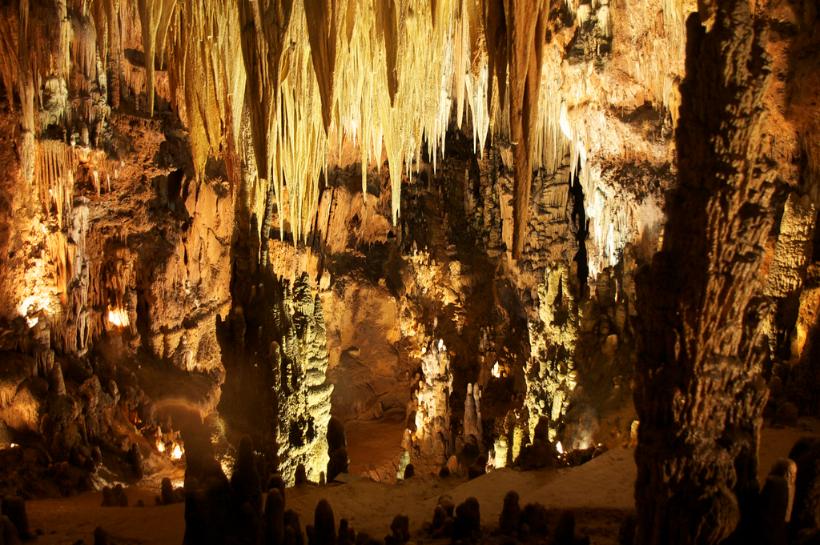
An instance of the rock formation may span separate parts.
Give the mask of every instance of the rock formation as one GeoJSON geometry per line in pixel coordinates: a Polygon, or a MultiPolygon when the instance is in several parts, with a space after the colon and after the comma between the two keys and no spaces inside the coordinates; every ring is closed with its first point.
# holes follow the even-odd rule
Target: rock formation
{"type": "Polygon", "coordinates": [[[762,137],[760,104],[771,71],[770,62],[746,2],[723,2],[711,12],[687,19],[687,74],[681,88],[682,99],[677,137],[679,180],[676,196],[670,200],[662,250],[654,257],[651,276],[644,277],[641,312],[644,322],[644,342],[637,369],[641,376],[635,399],[640,420],[639,441],[636,457],[639,472],[636,490],[639,512],[638,543],[719,543],[734,533],[750,495],[757,489],[756,456],[762,413],[768,395],[762,374],[763,352],[756,317],[761,307],[762,277],[759,273],[765,242],[774,221],[771,206],[776,172],[767,159],[768,148],[762,137]]]}
{"type": "Polygon", "coordinates": [[[538,319],[529,323],[529,332],[532,355],[525,374],[527,387],[525,406],[528,412],[527,432],[531,441],[536,440],[536,429],[542,420],[546,420],[548,437],[539,439],[556,440],[558,426],[564,416],[577,382],[574,357],[574,351],[578,335],[578,309],[571,292],[568,271],[563,266],[546,272],[545,285],[539,286],[538,319]]]}
{"type": "Polygon", "coordinates": [[[414,428],[411,435],[413,444],[422,454],[435,457],[441,463],[452,453],[453,445],[450,423],[450,396],[452,392],[452,375],[449,365],[449,355],[443,341],[439,340],[423,350],[421,358],[422,364],[422,375],[416,394],[414,428]]]}

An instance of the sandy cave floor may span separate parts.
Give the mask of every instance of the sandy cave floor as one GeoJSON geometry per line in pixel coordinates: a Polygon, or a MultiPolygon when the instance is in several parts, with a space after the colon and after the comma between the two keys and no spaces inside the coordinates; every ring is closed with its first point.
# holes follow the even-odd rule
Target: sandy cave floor
{"type": "MultiPolygon", "coordinates": [[[[313,508],[321,498],[329,499],[337,520],[343,517],[348,518],[353,528],[379,538],[387,534],[391,520],[397,514],[407,514],[418,541],[431,541],[419,533],[424,523],[428,522],[439,497],[447,493],[457,503],[473,495],[480,501],[482,524],[489,530],[496,527],[504,494],[510,490],[517,490],[523,503],[537,501],[549,508],[554,521],[561,509],[574,509],[579,532],[590,536],[592,543],[604,545],[615,544],[620,523],[633,508],[633,490],[636,474],[633,449],[620,448],[611,450],[581,466],[563,469],[549,469],[527,472],[507,469],[499,470],[469,481],[453,477],[445,479],[419,476],[393,485],[375,482],[365,477],[350,476],[347,483],[289,489],[286,496],[287,507],[298,511],[303,525],[312,521],[313,508]]],[[[30,501],[28,505],[31,527],[43,531],[36,543],[72,545],[80,539],[92,544],[94,527],[101,526],[120,543],[168,545],[181,545],[184,531],[183,504],[154,506],[154,497],[159,490],[146,487],[133,487],[126,490],[131,506],[141,499],[147,507],[101,508],[101,492],[90,492],[71,498],[30,501]]],[[[793,443],[802,436],[811,435],[820,436],[820,420],[802,420],[798,428],[764,428],[760,451],[760,478],[764,479],[773,462],[787,454],[793,443]]]]}
{"type": "MultiPolygon", "coordinates": [[[[405,428],[403,420],[389,419],[385,418],[377,421],[355,421],[346,423],[345,428],[350,471],[351,475],[365,476],[392,473],[383,477],[391,477],[397,473],[399,461],[403,451],[401,445],[405,428]]],[[[393,481],[389,478],[380,478],[379,481],[393,481]]]]}

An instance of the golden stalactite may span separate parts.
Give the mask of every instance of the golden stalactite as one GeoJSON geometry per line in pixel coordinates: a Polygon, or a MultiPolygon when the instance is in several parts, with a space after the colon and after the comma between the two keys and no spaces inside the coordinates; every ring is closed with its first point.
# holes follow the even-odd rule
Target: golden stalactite
{"type": "MultiPolygon", "coordinates": [[[[323,118],[323,104],[322,93],[314,71],[308,39],[308,18],[303,5],[297,3],[294,8],[286,40],[293,45],[284,51],[281,65],[277,112],[280,117],[276,134],[276,169],[272,171],[272,180],[275,187],[283,188],[287,184],[287,208],[293,241],[306,239],[319,196],[319,179],[327,157],[327,141],[323,118]]],[[[280,222],[284,220],[282,212],[284,205],[280,188],[279,198],[280,222]]]]}
{"type": "Polygon", "coordinates": [[[538,110],[538,105],[545,26],[545,4],[539,0],[505,0],[504,7],[509,54],[510,108],[510,124],[514,163],[514,209],[513,258],[519,258],[523,252],[526,233],[532,174],[530,138],[538,110]]]}
{"type": "MultiPolygon", "coordinates": [[[[567,92],[560,70],[542,74],[544,64],[560,66],[561,58],[544,57],[548,24],[558,25],[558,0],[207,0],[57,0],[44,4],[24,0],[0,10],[0,75],[6,87],[15,89],[21,105],[21,163],[25,179],[34,178],[34,144],[40,130],[39,96],[57,79],[105,69],[111,106],[118,106],[120,78],[142,87],[141,68],[119,69],[125,46],[142,41],[148,112],[153,114],[155,70],[167,70],[171,102],[189,132],[194,168],[201,180],[209,157],[224,159],[228,165],[247,164],[251,208],[260,217],[265,241],[273,218],[277,218],[281,238],[288,231],[295,242],[308,239],[329,160],[345,145],[352,144],[361,156],[362,193],[366,199],[368,170],[387,159],[393,221],[400,217],[401,187],[420,163],[423,150],[435,169],[445,151],[446,135],[452,124],[472,131],[475,152],[482,150],[490,132],[513,143],[515,177],[513,254],[518,258],[524,248],[532,168],[554,169],[570,153],[573,165],[585,162],[584,133],[566,114],[567,92]],[[239,138],[242,119],[249,137],[239,138]]],[[[664,25],[683,36],[682,7],[664,19],[664,25]]],[[[68,120],[92,116],[78,109],[68,120]]],[[[68,80],[69,94],[78,92],[68,80]]],[[[666,87],[652,94],[666,96],[666,87]]],[[[666,75],[658,87],[667,86],[666,75]]]]}
{"type": "Polygon", "coordinates": [[[0,8],[0,74],[5,88],[10,110],[14,111],[14,92],[18,84],[19,72],[19,62],[17,40],[18,42],[18,18],[14,5],[6,5],[0,8]]]}
{"type": "Polygon", "coordinates": [[[81,73],[84,77],[72,79],[72,84],[80,94],[85,95],[90,92],[89,84],[96,80],[98,55],[96,26],[90,17],[77,17],[72,20],[72,27],[70,47],[72,66],[81,73]]]}
{"type": "MultiPolygon", "coordinates": [[[[280,72],[279,68],[286,35],[293,10],[293,0],[238,0],[242,50],[247,75],[246,100],[255,157],[260,180],[258,194],[267,195],[266,183],[272,187],[277,204],[282,202],[282,188],[271,179],[275,168],[275,137],[277,130],[277,109],[280,72]]],[[[283,229],[282,214],[280,214],[280,235],[283,229]]]]}
{"type": "Polygon", "coordinates": [[[385,0],[382,2],[375,2],[375,8],[376,12],[375,27],[384,45],[385,57],[385,72],[387,80],[387,88],[391,104],[393,103],[398,87],[398,75],[396,70],[397,62],[398,33],[397,24],[397,13],[396,0],[385,0]]]}
{"type": "Polygon", "coordinates": [[[54,268],[55,284],[59,292],[59,296],[62,304],[67,303],[68,287],[69,282],[72,277],[72,260],[69,251],[69,244],[63,231],[55,231],[48,234],[46,241],[47,243],[47,252],[50,257],[50,262],[54,268]]]}
{"type": "MultiPolygon", "coordinates": [[[[331,112],[333,105],[333,91],[338,30],[341,22],[340,16],[344,7],[342,0],[304,0],[304,6],[307,24],[307,31],[310,43],[311,56],[319,87],[322,104],[322,114],[325,131],[329,128],[331,120],[331,112]]],[[[349,4],[355,5],[354,1],[349,4]]]]}
{"type": "Polygon", "coordinates": [[[117,239],[110,241],[108,247],[105,248],[106,261],[90,261],[91,270],[89,276],[90,280],[89,291],[89,307],[97,309],[106,309],[110,308],[119,309],[126,308],[126,292],[129,286],[133,286],[133,260],[129,254],[125,238],[127,236],[124,232],[117,235],[117,239]]]}
{"type": "Polygon", "coordinates": [[[110,100],[112,108],[118,108],[120,100],[120,64],[123,54],[121,23],[122,17],[122,7],[121,0],[90,0],[89,9],[96,30],[99,59],[103,70],[108,71],[110,62],[110,69],[111,79],[109,83],[110,89],[110,100]]]}
{"type": "Polygon", "coordinates": [[[61,30],[58,36],[62,36],[62,25],[57,19],[56,10],[44,10],[39,6],[32,8],[28,0],[20,0],[17,16],[18,29],[16,46],[17,62],[17,92],[20,102],[21,110],[20,117],[22,137],[20,156],[22,178],[31,183],[34,179],[36,166],[36,137],[39,129],[37,111],[39,104],[39,91],[43,76],[57,71],[59,62],[55,62],[54,51],[60,59],[60,44],[54,44],[52,36],[45,27],[54,25],[61,30]]]}
{"type": "Polygon", "coordinates": [[[483,3],[479,0],[462,0],[459,17],[456,22],[456,30],[454,36],[454,63],[453,94],[456,98],[456,124],[460,130],[469,110],[472,114],[473,151],[482,153],[491,122],[491,106],[488,101],[488,96],[490,79],[483,13],[483,3]]]}
{"type": "Polygon", "coordinates": [[[157,61],[163,62],[164,51],[168,29],[171,22],[176,0],[138,0],[138,11],[141,25],[142,41],[144,57],[148,106],[149,115],[153,115],[154,107],[154,99],[155,68],[157,61]]]}
{"type": "Polygon", "coordinates": [[[64,227],[73,203],[74,181],[74,174],[76,162],[73,148],[60,141],[54,140],[41,140],[36,142],[36,160],[34,174],[36,193],[46,216],[50,217],[53,213],[56,218],[57,224],[60,228],[64,227]]]}
{"type": "Polygon", "coordinates": [[[487,97],[487,106],[488,110],[492,108],[494,96],[493,92],[494,84],[498,88],[497,99],[500,104],[504,104],[506,97],[507,67],[508,61],[506,32],[506,23],[503,2],[483,2],[484,27],[486,48],[488,53],[488,65],[489,79],[487,97]]]}
{"type": "Polygon", "coordinates": [[[219,156],[228,141],[237,142],[245,90],[246,74],[242,56],[235,53],[240,47],[239,13],[233,0],[193,0],[179,4],[172,22],[172,37],[168,40],[169,58],[174,59],[168,66],[169,79],[180,117],[189,129],[194,170],[201,176],[209,156],[219,156]]]}

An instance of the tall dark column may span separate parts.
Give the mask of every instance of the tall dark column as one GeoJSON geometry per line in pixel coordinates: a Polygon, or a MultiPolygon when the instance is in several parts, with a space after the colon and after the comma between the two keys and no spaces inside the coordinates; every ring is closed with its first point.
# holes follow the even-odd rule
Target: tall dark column
{"type": "Polygon", "coordinates": [[[768,63],[747,0],[718,1],[711,30],[706,31],[695,14],[687,22],[688,41],[677,140],[679,185],[670,197],[663,248],[639,280],[639,296],[644,328],[635,401],[640,420],[636,497],[639,519],[638,544],[717,544],[732,533],[737,526],[745,499],[756,491],[757,448],[767,390],[761,375],[762,356],[756,319],[764,273],[761,267],[765,243],[774,221],[771,203],[775,167],[764,159],[766,142],[761,138],[762,96],[768,82],[768,63]]]}

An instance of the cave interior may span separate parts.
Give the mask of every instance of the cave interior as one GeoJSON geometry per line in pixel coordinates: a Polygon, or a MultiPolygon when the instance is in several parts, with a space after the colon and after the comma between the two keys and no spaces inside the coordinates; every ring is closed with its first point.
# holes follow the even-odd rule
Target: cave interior
{"type": "Polygon", "coordinates": [[[0,3],[0,268],[0,542],[302,545],[395,545],[425,541],[625,545],[820,544],[820,8],[815,0],[13,0],[0,3]]]}

